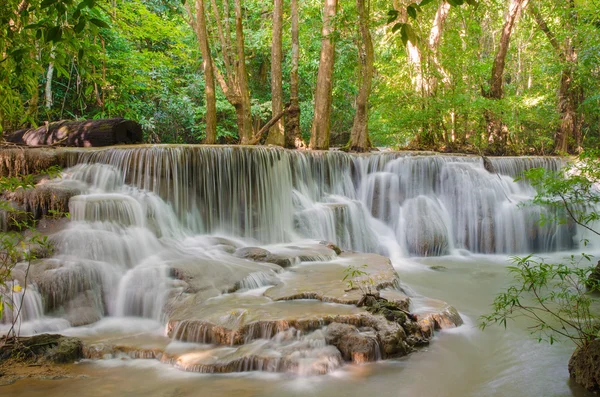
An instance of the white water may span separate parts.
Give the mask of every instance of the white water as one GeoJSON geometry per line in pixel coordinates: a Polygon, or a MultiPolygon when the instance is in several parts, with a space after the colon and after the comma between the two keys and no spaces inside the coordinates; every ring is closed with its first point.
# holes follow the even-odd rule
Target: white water
{"type": "MultiPolygon", "coordinates": [[[[242,269],[227,250],[245,246],[299,241],[306,238],[331,241],[346,249],[367,252],[377,252],[391,257],[405,282],[419,293],[449,301],[471,320],[464,326],[435,340],[429,353],[421,352],[399,362],[373,365],[364,379],[374,386],[383,378],[382,395],[515,395],[523,385],[536,385],[538,392],[529,395],[565,395],[566,375],[550,389],[524,378],[515,390],[512,383],[520,374],[483,374],[478,366],[485,365],[491,371],[513,371],[516,352],[509,352],[505,362],[494,363],[502,354],[489,349],[508,349],[529,339],[520,328],[498,344],[471,328],[505,281],[502,259],[462,256],[470,253],[513,254],[576,249],[582,235],[572,224],[539,226],[536,222],[545,209],[519,206],[535,194],[528,184],[512,180],[530,167],[560,168],[562,160],[527,158],[492,159],[498,174],[486,172],[480,158],[443,156],[402,156],[393,152],[359,157],[336,152],[304,153],[264,148],[165,147],[160,146],[69,152],[68,161],[72,168],[65,170],[61,183],[78,185],[84,192],[70,201],[71,225],[54,237],[58,253],[49,261],[47,273],[37,278],[24,305],[22,334],[65,330],[72,325],[88,324],[101,319],[121,319],[115,326],[126,328],[133,316],[153,320],[154,327],[164,322],[165,306],[171,296],[183,293],[181,282],[172,276],[173,263],[210,262],[219,272],[207,271],[205,276],[218,291],[222,268],[234,273],[242,269]],[[429,271],[422,263],[456,265],[460,275],[429,271]],[[483,269],[487,290],[482,291],[471,277],[483,269]],[[455,256],[409,261],[405,258],[450,254],[455,256]],[[398,394],[394,383],[399,375],[406,388],[398,394]],[[465,387],[455,387],[461,376],[469,379],[465,387]],[[229,237],[225,243],[206,234],[229,237]],[[430,377],[439,379],[433,386],[426,380],[430,377]]],[[[315,383],[314,395],[365,395],[341,386],[335,376],[315,383]]],[[[249,273],[240,283],[239,288],[261,288],[277,276],[267,270],[249,273]]],[[[266,395],[283,387],[289,395],[306,393],[304,382],[297,390],[278,379],[264,389],[266,395]]],[[[564,369],[565,350],[543,356],[555,363],[551,370],[564,369]]],[[[356,371],[348,368],[339,374],[342,384],[357,385],[345,377],[356,371]]],[[[537,352],[537,345],[525,344],[524,351],[537,352]]],[[[255,378],[243,381],[254,386],[255,378]]],[[[495,330],[496,339],[504,337],[495,330]]]]}

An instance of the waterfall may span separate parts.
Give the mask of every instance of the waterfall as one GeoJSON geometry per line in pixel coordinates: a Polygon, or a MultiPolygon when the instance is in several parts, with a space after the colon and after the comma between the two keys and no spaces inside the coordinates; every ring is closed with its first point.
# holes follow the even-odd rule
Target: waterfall
{"type": "MultiPolygon", "coordinates": [[[[565,162],[558,158],[492,158],[495,173],[487,172],[480,157],[458,156],[408,155],[392,152],[364,155],[353,155],[340,152],[298,152],[266,147],[153,146],[102,149],[91,151],[74,150],[68,152],[68,164],[75,166],[71,176],[95,185],[95,190],[109,195],[86,197],[86,221],[99,215],[97,205],[103,205],[103,217],[139,217],[140,209],[135,214],[132,201],[126,209],[127,198],[112,195],[121,184],[165,201],[163,205],[176,215],[159,225],[159,230],[169,235],[176,234],[178,226],[191,233],[218,234],[254,239],[262,243],[291,241],[300,237],[331,241],[346,249],[379,253],[400,252],[406,255],[444,255],[457,248],[479,253],[515,254],[576,248],[576,229],[572,224],[538,226],[537,221],[544,208],[522,207],[522,203],[532,198],[535,192],[525,181],[513,181],[527,170],[536,167],[558,170],[565,162]],[[85,167],[101,168],[102,176],[92,174],[85,167]],[[178,225],[172,224],[173,217],[179,221],[178,225]]],[[[149,213],[147,199],[140,211],[149,213]]]]}
{"type": "MultiPolygon", "coordinates": [[[[549,209],[522,205],[536,194],[526,182],[513,179],[534,166],[557,170],[564,164],[559,158],[513,158],[491,159],[496,172],[487,172],[481,158],[465,156],[423,156],[389,152],[361,155],[338,152],[305,152],[263,147],[160,146],[69,149],[61,153],[67,167],[54,185],[75,186],[79,194],[69,200],[70,221],[67,227],[51,237],[56,251],[53,257],[32,265],[28,281],[30,294],[24,302],[23,321],[38,320],[46,314],[64,319],[53,327],[89,324],[105,316],[150,318],[161,322],[170,298],[204,294],[204,300],[232,290],[226,281],[239,277],[234,290],[254,290],[273,284],[281,268],[267,263],[248,261],[233,255],[241,247],[295,242],[300,247],[305,239],[331,242],[346,250],[377,253],[392,257],[448,255],[463,250],[479,253],[513,254],[573,249],[577,247],[577,229],[572,223],[539,225],[536,220],[549,209]]],[[[28,264],[18,264],[18,280],[22,282],[28,264]]],[[[13,314],[7,313],[2,321],[7,323],[13,314]]],[[[288,259],[290,263],[301,260],[299,256],[288,259]]]]}

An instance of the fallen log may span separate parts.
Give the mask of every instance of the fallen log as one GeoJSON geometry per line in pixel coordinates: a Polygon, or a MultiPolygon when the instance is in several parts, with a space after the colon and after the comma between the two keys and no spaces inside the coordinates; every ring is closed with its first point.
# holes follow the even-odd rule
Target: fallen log
{"type": "Polygon", "coordinates": [[[134,121],[119,118],[111,119],[88,120],[82,121],[63,121],[55,122],[33,129],[23,129],[6,134],[5,141],[19,145],[34,146],[58,146],[91,147],[109,146],[119,144],[128,144],[141,143],[143,139],[143,133],[140,125],[134,121]]]}

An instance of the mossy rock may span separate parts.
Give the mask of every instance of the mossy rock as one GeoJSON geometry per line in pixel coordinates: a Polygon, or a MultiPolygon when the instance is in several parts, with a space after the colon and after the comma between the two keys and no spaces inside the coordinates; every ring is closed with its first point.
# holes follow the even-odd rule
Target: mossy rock
{"type": "Polygon", "coordinates": [[[41,334],[30,337],[8,340],[0,349],[0,360],[5,359],[14,359],[24,361],[28,361],[58,363],[71,363],[80,359],[83,357],[83,344],[78,338],[68,337],[55,334],[41,334]]]}

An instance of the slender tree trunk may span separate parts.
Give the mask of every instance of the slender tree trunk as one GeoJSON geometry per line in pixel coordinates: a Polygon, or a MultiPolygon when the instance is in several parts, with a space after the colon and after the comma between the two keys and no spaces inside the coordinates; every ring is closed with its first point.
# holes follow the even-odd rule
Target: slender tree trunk
{"type": "Polygon", "coordinates": [[[374,50],[369,25],[370,10],[365,6],[365,0],[356,0],[359,20],[359,28],[361,39],[359,46],[359,92],[356,99],[356,112],[350,138],[349,146],[349,150],[360,152],[368,151],[372,147],[369,139],[368,126],[369,115],[368,111],[369,99],[371,92],[374,67],[374,50]]]}
{"type": "Polygon", "coordinates": [[[292,45],[290,83],[290,105],[286,119],[285,128],[286,147],[291,148],[300,148],[306,146],[301,136],[300,123],[299,88],[299,77],[298,73],[299,65],[299,15],[298,0],[290,0],[291,6],[291,39],[292,45]]]}
{"type": "Polygon", "coordinates": [[[205,80],[206,121],[206,135],[205,144],[215,144],[217,135],[216,130],[216,124],[217,120],[216,113],[216,99],[215,80],[212,57],[210,51],[208,40],[207,28],[205,15],[206,11],[203,0],[196,0],[196,20],[195,29],[200,48],[201,55],[203,59],[203,68],[205,80]]]}
{"type": "Polygon", "coordinates": [[[335,30],[334,21],[337,11],[337,0],[324,0],[322,35],[320,59],[315,96],[314,116],[311,130],[310,149],[325,150],[329,149],[330,129],[330,122],[332,98],[332,85],[335,50],[335,41],[333,35],[335,30]]]}
{"type": "Polygon", "coordinates": [[[53,102],[52,85],[54,69],[54,62],[55,56],[54,51],[54,47],[51,49],[50,56],[51,59],[48,65],[48,68],[46,76],[45,93],[45,106],[47,109],[51,109],[53,102]]]}
{"type": "MultiPolygon", "coordinates": [[[[282,36],[283,14],[283,0],[274,0],[272,40],[271,69],[272,115],[274,116],[280,113],[283,109],[282,69],[282,36]]],[[[284,147],[285,142],[284,127],[284,121],[281,117],[270,130],[266,143],[284,147]]]]}
{"type": "MultiPolygon", "coordinates": [[[[486,92],[484,92],[484,96],[490,99],[499,100],[503,98],[504,73],[506,58],[510,43],[512,32],[521,10],[525,8],[529,0],[511,0],[501,36],[498,49],[493,64],[490,82],[490,89],[486,92]]],[[[487,125],[488,141],[493,144],[502,146],[506,144],[508,139],[508,132],[500,117],[487,109],[484,115],[487,125]]]]}
{"type": "MultiPolygon", "coordinates": [[[[438,75],[442,77],[442,82],[448,86],[450,83],[450,76],[440,63],[438,56],[439,45],[440,45],[443,29],[451,7],[449,3],[444,0],[440,4],[436,13],[429,37],[430,62],[435,68],[438,75]]],[[[438,76],[434,74],[427,80],[425,90],[427,95],[434,95],[438,82],[438,76]]]]}
{"type": "MultiPolygon", "coordinates": [[[[561,46],[556,37],[548,26],[537,8],[532,5],[531,11],[539,27],[544,33],[564,65],[561,75],[558,98],[558,106],[560,114],[561,122],[560,126],[555,137],[555,151],[560,152],[572,152],[577,150],[581,143],[581,122],[578,112],[578,108],[582,100],[582,89],[578,87],[574,81],[574,74],[577,67],[577,63],[578,55],[570,37],[565,40],[564,46],[561,46]],[[575,139],[575,146],[570,148],[569,144],[570,138],[575,139]]],[[[568,7],[574,9],[574,4],[572,0],[568,2],[568,7]]],[[[570,21],[566,24],[570,25],[570,21]]]]}
{"type": "Polygon", "coordinates": [[[240,103],[236,107],[236,111],[241,144],[250,144],[253,140],[253,132],[251,108],[250,94],[247,82],[247,78],[245,52],[245,46],[243,26],[241,0],[235,0],[234,4],[235,12],[236,44],[236,54],[238,91],[240,99],[240,103]]]}

